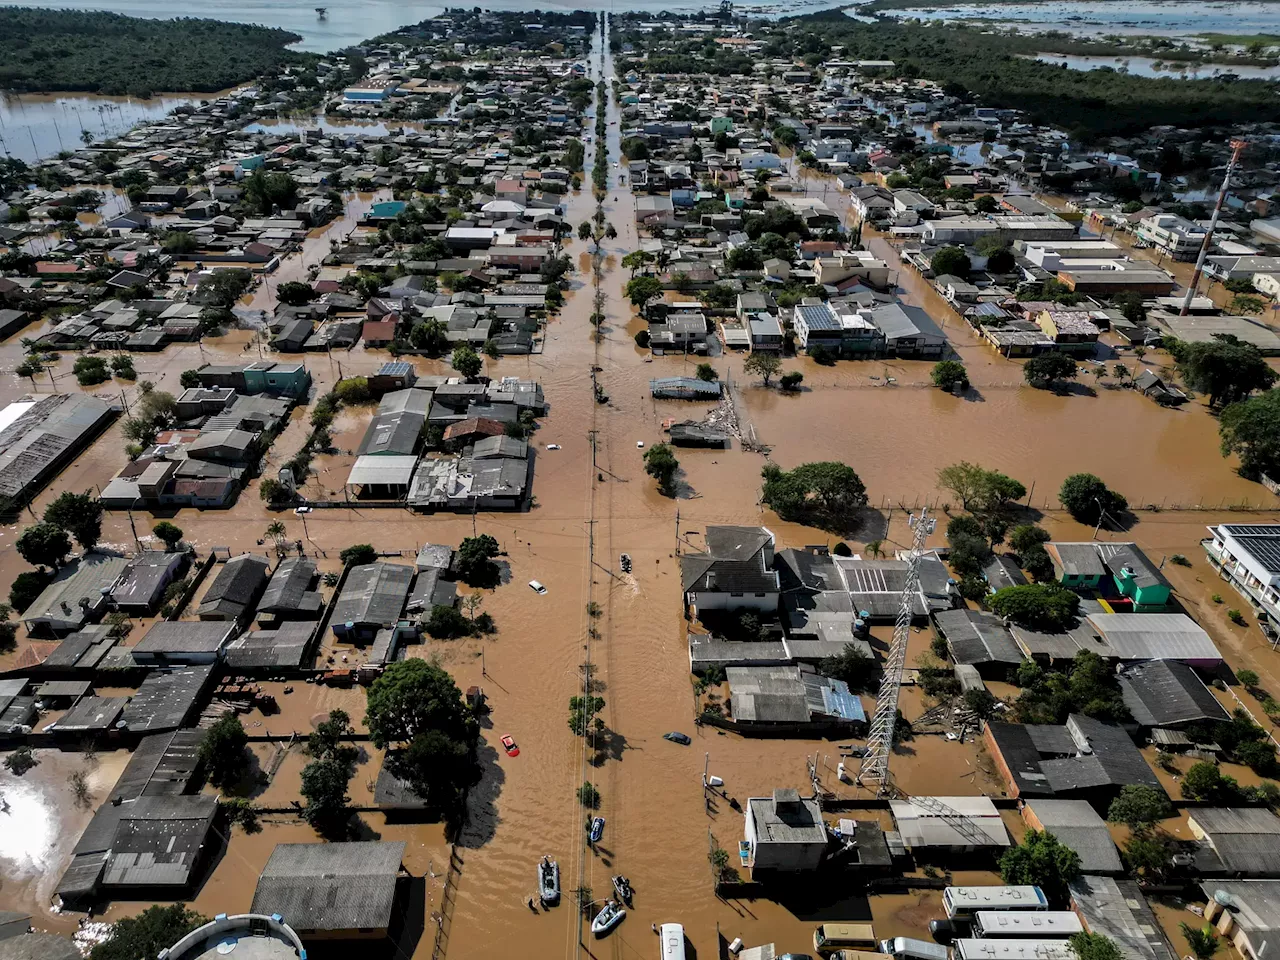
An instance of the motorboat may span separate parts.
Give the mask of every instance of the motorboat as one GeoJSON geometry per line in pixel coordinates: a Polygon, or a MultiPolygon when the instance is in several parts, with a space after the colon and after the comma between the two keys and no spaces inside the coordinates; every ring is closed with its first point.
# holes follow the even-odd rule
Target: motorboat
{"type": "Polygon", "coordinates": [[[611,899],[606,902],[604,907],[591,922],[592,933],[598,937],[603,936],[609,932],[625,918],[626,912],[625,908],[617,901],[611,899]]]}
{"type": "Polygon", "coordinates": [[[620,901],[625,905],[630,906],[632,899],[633,892],[629,880],[623,875],[612,876],[612,883],[620,901]]]}
{"type": "Polygon", "coordinates": [[[594,817],[591,822],[589,836],[590,842],[595,843],[600,841],[603,835],[606,821],[604,817],[594,817]]]}
{"type": "Polygon", "coordinates": [[[557,862],[548,856],[544,856],[538,865],[538,886],[540,899],[545,904],[553,904],[558,902],[560,898],[560,876],[557,862]]]}

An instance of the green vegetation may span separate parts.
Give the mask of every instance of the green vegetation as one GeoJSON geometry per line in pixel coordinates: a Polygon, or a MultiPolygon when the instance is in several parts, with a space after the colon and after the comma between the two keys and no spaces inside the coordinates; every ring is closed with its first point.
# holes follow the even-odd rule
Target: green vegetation
{"type": "Polygon", "coordinates": [[[1215,935],[1213,926],[1207,923],[1198,928],[1193,927],[1185,922],[1181,922],[1179,926],[1181,931],[1197,960],[1209,960],[1217,951],[1220,945],[1220,939],[1215,935]]]}
{"type": "Polygon", "coordinates": [[[1068,883],[1078,877],[1081,871],[1080,857],[1074,850],[1059,842],[1053,834],[1047,831],[1028,830],[1021,844],[1010,848],[1001,856],[999,864],[1002,881],[1011,885],[1038,885],[1051,902],[1064,904],[1068,898],[1068,883]]]}
{"type": "Polygon", "coordinates": [[[1061,389],[1063,381],[1075,379],[1078,371],[1076,361],[1062,353],[1050,352],[1030,358],[1024,365],[1024,378],[1029,385],[1039,389],[1061,389]]]}
{"type": "Polygon", "coordinates": [[[753,351],[745,361],[743,367],[744,371],[761,377],[765,387],[769,387],[771,379],[781,370],[781,358],[765,352],[753,351]]]}
{"type": "Polygon", "coordinates": [[[377,560],[378,554],[375,548],[369,544],[355,544],[347,547],[340,551],[339,558],[342,564],[356,566],[370,564],[377,560]]]}
{"type": "Polygon", "coordinates": [[[591,783],[587,781],[580,786],[577,791],[577,795],[580,805],[589,809],[597,809],[600,802],[600,795],[598,789],[591,783]]]}
{"type": "Polygon", "coordinates": [[[359,751],[348,742],[354,731],[344,710],[331,710],[327,720],[320,723],[309,739],[308,750],[313,759],[302,771],[300,793],[307,802],[301,816],[317,831],[328,840],[344,840],[350,835],[350,797],[345,793],[354,774],[359,751]]]}
{"type": "Polygon", "coordinates": [[[598,732],[604,729],[604,721],[596,715],[605,707],[604,698],[593,695],[571,697],[569,701],[569,715],[568,722],[570,730],[577,736],[585,736],[589,731],[594,730],[598,732]]]}
{"type": "Polygon", "coordinates": [[[1097,476],[1086,473],[1078,473],[1065,478],[1058,498],[1074,519],[1083,524],[1097,524],[1105,516],[1113,521],[1128,508],[1127,498],[1109,489],[1097,476]]]}
{"type": "Polygon", "coordinates": [[[100,540],[103,509],[98,500],[86,493],[76,493],[66,490],[48,505],[43,514],[43,522],[58,527],[70,534],[84,550],[91,550],[100,540]]]}
{"type": "Polygon", "coordinates": [[[868,501],[865,485],[851,467],[835,461],[805,463],[790,471],[784,471],[775,464],[768,464],[762,471],[763,481],[762,502],[772,508],[782,519],[807,523],[829,530],[842,531],[853,525],[861,508],[865,507],[868,501]]]}
{"type": "Polygon", "coordinates": [[[1082,713],[1098,720],[1119,722],[1129,718],[1115,675],[1108,668],[1105,660],[1091,651],[1080,651],[1073,659],[1069,671],[1046,671],[1032,661],[1024,661],[1016,672],[1016,681],[1023,689],[1015,705],[1015,713],[1020,723],[1064,723],[1070,713],[1082,713]]]}
{"type": "Polygon", "coordinates": [[[1223,409],[1219,417],[1220,448],[1224,457],[1234,454],[1240,459],[1240,472],[1251,477],[1266,473],[1271,476],[1280,470],[1280,390],[1269,390],[1259,395],[1231,404],[1223,409]]]}
{"type": "Polygon", "coordinates": [[[665,443],[657,443],[645,451],[643,458],[646,473],[658,481],[658,489],[665,496],[674,496],[675,491],[674,478],[680,464],[670,445],[665,443]]]}
{"type": "Polygon", "coordinates": [[[177,548],[185,533],[181,528],[169,521],[163,520],[155,524],[152,530],[153,534],[165,544],[167,550],[172,551],[177,548]]]}
{"type": "Polygon", "coordinates": [[[472,587],[488,588],[495,587],[500,583],[501,570],[492,559],[498,556],[500,551],[498,542],[491,535],[483,534],[475,537],[466,538],[461,542],[456,558],[456,568],[459,578],[472,587]]]}
{"type": "Polygon", "coordinates": [[[879,667],[874,658],[868,656],[858,647],[853,644],[847,644],[841,653],[821,660],[818,665],[819,672],[825,676],[844,681],[854,693],[868,692],[874,690],[879,677],[879,667]]]}
{"type": "Polygon", "coordinates": [[[237,782],[248,767],[249,757],[247,751],[248,737],[237,715],[230,714],[221,718],[206,730],[198,749],[199,760],[205,767],[209,782],[216,787],[225,788],[237,782]]]}
{"type": "Polygon", "coordinates": [[[966,390],[970,387],[967,371],[963,363],[952,360],[945,360],[936,363],[931,372],[931,380],[934,385],[944,390],[951,391],[957,384],[962,390],[966,390]]]}
{"type": "Polygon", "coordinates": [[[1006,617],[1025,627],[1052,632],[1069,625],[1075,618],[1079,605],[1079,596],[1072,591],[1052,582],[1003,587],[991,597],[990,604],[991,610],[1001,617],[1006,617]]]}
{"type": "Polygon", "coordinates": [[[26,745],[21,745],[13,750],[3,761],[3,765],[12,775],[20,777],[26,772],[40,763],[33,753],[32,748],[26,745]]]}
{"type": "MultiPolygon", "coordinates": [[[[18,552],[31,566],[55,568],[61,566],[66,555],[71,552],[71,542],[66,532],[60,527],[47,522],[41,522],[25,528],[14,544],[18,552]]],[[[15,602],[14,606],[20,609],[24,606],[15,602]]]]}
{"type": "MultiPolygon", "coordinates": [[[[961,95],[971,95],[989,105],[1025,110],[1033,121],[1058,125],[1086,138],[1147,130],[1164,123],[1180,127],[1227,126],[1280,119],[1280,104],[1274,82],[1148,78],[1110,70],[1077,71],[1027,58],[1043,51],[1089,53],[1091,48],[1079,41],[992,31],[989,23],[973,25],[908,23],[885,19],[872,23],[856,22],[836,9],[781,22],[781,33],[772,35],[764,53],[812,53],[821,58],[829,55],[831,45],[844,45],[843,57],[895,60],[898,77],[920,76],[941,83],[961,95]]],[[[649,70],[665,72],[651,62],[649,70]]]]}
{"type": "Polygon", "coordinates": [[[52,575],[43,569],[36,571],[28,571],[18,574],[14,579],[11,585],[8,596],[11,607],[20,612],[26,610],[37,598],[52,579],[52,575]]]}
{"type": "Polygon", "coordinates": [[[1124,823],[1135,833],[1151,829],[1159,821],[1173,815],[1174,811],[1172,806],[1164,792],[1146,784],[1128,784],[1123,786],[1120,793],[1112,802],[1107,813],[1107,820],[1114,823],[1124,823]]]}
{"type": "Polygon", "coordinates": [[[46,91],[83,91],[114,95],[150,96],[153,91],[218,92],[302,57],[285,48],[302,37],[282,30],[224,21],[186,18],[169,20],[138,19],[110,13],[26,8],[0,9],[0,35],[7,37],[5,58],[0,63],[0,89],[23,92],[46,91]]]}
{"type": "Polygon", "coordinates": [[[154,956],[171,947],[186,934],[208,922],[207,918],[187,909],[184,903],[177,903],[166,906],[156,905],[149,907],[137,916],[122,919],[114,924],[109,938],[91,949],[90,960],[136,960],[140,957],[154,956]]]}
{"type": "Polygon", "coordinates": [[[1083,932],[1072,935],[1069,939],[1070,947],[1078,960],[1124,960],[1124,954],[1112,939],[1103,934],[1083,932]]]}
{"type": "Polygon", "coordinates": [[[1245,399],[1253,392],[1270,388],[1280,377],[1266,362],[1257,348],[1231,335],[1218,334],[1209,342],[1190,343],[1167,339],[1165,345],[1177,363],[1177,371],[1189,388],[1208,395],[1210,407],[1220,408],[1245,399]]]}

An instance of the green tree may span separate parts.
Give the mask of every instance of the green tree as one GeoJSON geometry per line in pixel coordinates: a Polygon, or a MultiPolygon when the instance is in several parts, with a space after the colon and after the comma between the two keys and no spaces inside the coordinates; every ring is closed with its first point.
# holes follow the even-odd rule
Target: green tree
{"type": "Polygon", "coordinates": [[[438,666],[420,658],[394,662],[369,686],[365,721],[374,745],[384,749],[393,744],[409,742],[420,733],[435,729],[456,742],[474,744],[478,731],[478,724],[452,677],[438,666]]]}
{"type": "Polygon", "coordinates": [[[185,904],[152,905],[138,915],[121,919],[112,926],[109,937],[104,941],[94,946],[90,954],[90,960],[137,960],[142,957],[153,957],[170,948],[187,934],[208,922],[208,918],[187,909],[185,904]]]}
{"type": "Polygon", "coordinates": [[[1081,932],[1071,936],[1068,942],[1077,960],[1124,960],[1124,954],[1114,941],[1104,934],[1081,932]]]}
{"type": "Polygon", "coordinates": [[[1280,390],[1269,390],[1259,395],[1225,406],[1219,417],[1220,448],[1223,456],[1235,455],[1239,458],[1241,472],[1252,477],[1262,473],[1270,475],[1280,472],[1280,390]]]}
{"type": "Polygon", "coordinates": [[[636,271],[642,268],[648,264],[654,262],[654,255],[646,251],[638,250],[627,254],[622,258],[621,263],[622,267],[629,270],[633,278],[636,271]]]}
{"type": "Polygon", "coordinates": [[[1134,833],[1149,830],[1160,820],[1173,815],[1173,808],[1166,795],[1163,791],[1146,784],[1126,784],[1121,788],[1121,792],[1112,802],[1107,813],[1107,821],[1126,824],[1134,833]]]}
{"type": "Polygon", "coordinates": [[[1217,951],[1220,945],[1220,939],[1214,934],[1212,925],[1207,923],[1198,928],[1193,927],[1185,922],[1180,922],[1179,928],[1191,949],[1197,960],[1209,960],[1217,951]]]}
{"type": "Polygon", "coordinates": [[[340,562],[345,566],[349,565],[356,566],[365,565],[376,562],[378,558],[377,550],[371,544],[356,544],[347,547],[340,551],[339,556],[340,562]]]}
{"type": "Polygon", "coordinates": [[[1031,358],[1024,365],[1024,378],[1028,384],[1039,389],[1055,389],[1062,381],[1075,379],[1078,373],[1076,361],[1062,353],[1049,352],[1031,358]]]}
{"type": "Polygon", "coordinates": [[[945,246],[935,253],[930,262],[930,266],[935,276],[951,275],[963,279],[968,278],[971,268],[971,261],[963,247],[955,246],[945,246]]]}
{"type": "Polygon", "coordinates": [[[605,723],[596,715],[606,706],[603,698],[593,695],[571,697],[569,701],[569,716],[568,723],[571,730],[576,736],[584,736],[590,731],[603,729],[605,723]]]}
{"type": "Polygon", "coordinates": [[[855,521],[858,512],[868,501],[865,485],[851,467],[837,462],[828,461],[803,464],[788,472],[770,463],[762,471],[763,480],[762,502],[769,506],[784,520],[812,520],[831,528],[847,528],[855,521]]]}
{"type": "Polygon", "coordinates": [[[1238,802],[1240,793],[1237,781],[1223,774],[1215,764],[1205,761],[1198,761],[1186,772],[1181,783],[1181,793],[1184,799],[1231,805],[1238,802]]]}
{"type": "Polygon", "coordinates": [[[448,342],[445,325],[434,319],[429,319],[413,325],[409,336],[410,342],[415,349],[420,350],[429,356],[441,356],[448,348],[448,342]]]}
{"type": "Polygon", "coordinates": [[[249,759],[247,751],[248,737],[238,717],[232,713],[221,718],[207,729],[199,744],[198,757],[206,769],[209,782],[220,789],[235,784],[248,768],[249,759]]]}
{"type": "Polygon", "coordinates": [[[260,166],[251,175],[241,182],[242,202],[253,212],[263,216],[267,216],[278,210],[292,209],[296,205],[298,188],[296,183],[288,173],[280,172],[268,172],[260,166]]]}
{"type": "Polygon", "coordinates": [[[765,388],[769,387],[772,377],[778,373],[782,365],[780,358],[770,353],[759,351],[754,351],[747,357],[743,367],[745,372],[762,377],[765,388]]]}
{"type": "Polygon", "coordinates": [[[155,536],[163,542],[169,551],[175,550],[185,534],[181,528],[169,521],[163,520],[154,525],[152,531],[155,536]]]}
{"type": "Polygon", "coordinates": [[[825,676],[840,680],[846,683],[852,692],[858,693],[870,691],[875,688],[879,672],[879,667],[876,661],[855,644],[846,644],[841,653],[821,659],[818,665],[818,671],[825,676]]]}
{"type": "Polygon", "coordinates": [[[8,595],[10,605],[17,611],[24,611],[31,606],[51,581],[52,577],[49,573],[43,570],[22,572],[15,577],[10,587],[8,595]]]}
{"type": "Polygon", "coordinates": [[[65,490],[45,509],[43,517],[44,523],[53,525],[67,531],[86,551],[92,549],[100,540],[103,509],[100,503],[87,493],[76,493],[65,490]]]}
{"type": "Polygon", "coordinates": [[[662,293],[663,285],[658,279],[646,276],[638,276],[630,279],[625,286],[624,293],[633,305],[638,308],[642,308],[652,299],[662,293]]]}
{"type": "Polygon", "coordinates": [[[1059,630],[1073,621],[1078,610],[1079,595],[1055,583],[1038,583],[1001,588],[989,600],[990,609],[999,616],[1008,618],[1025,627],[1053,631],[1059,630]]]}
{"type": "Polygon", "coordinates": [[[471,633],[471,623],[457,608],[451,605],[438,604],[433,606],[425,625],[425,630],[431,637],[443,640],[460,638],[471,633]]]}
{"type": "Polygon", "coordinates": [[[709,363],[704,362],[698,364],[696,370],[696,375],[697,379],[707,382],[718,380],[718,375],[714,367],[709,363]]]}
{"type": "Polygon", "coordinates": [[[934,385],[944,390],[950,391],[958,384],[962,390],[966,390],[970,387],[967,371],[963,363],[952,360],[945,360],[936,363],[931,372],[931,380],[934,385]]]}
{"type": "Polygon", "coordinates": [[[1257,348],[1231,335],[1217,334],[1210,341],[1193,343],[1167,339],[1165,345],[1176,361],[1178,372],[1190,389],[1209,395],[1209,406],[1218,408],[1243,400],[1255,391],[1268,389],[1276,382],[1278,375],[1267,363],[1257,348]]]}
{"type": "Polygon", "coordinates": [[[782,375],[780,379],[780,387],[783,391],[790,392],[794,392],[798,390],[800,384],[803,380],[803,374],[798,371],[791,371],[782,375]]]}
{"type": "Polygon", "coordinates": [[[500,576],[500,571],[493,558],[497,557],[500,552],[499,544],[491,535],[482,534],[477,536],[466,538],[461,542],[456,559],[456,568],[460,579],[471,586],[483,588],[497,586],[500,576]]]}
{"type": "Polygon", "coordinates": [[[679,466],[678,460],[675,456],[671,446],[665,443],[657,443],[646,450],[643,456],[646,473],[657,480],[659,491],[666,496],[674,496],[674,478],[679,466]]]}
{"type": "Polygon", "coordinates": [[[451,367],[469,380],[475,378],[480,372],[483,366],[483,362],[479,355],[468,345],[461,345],[454,349],[451,360],[451,367]]]}
{"type": "Polygon", "coordinates": [[[1066,478],[1059,492],[1059,499],[1074,519],[1083,524],[1096,524],[1104,514],[1114,520],[1128,508],[1127,499],[1120,494],[1109,490],[1099,477],[1086,473],[1077,473],[1066,478]]]}
{"type": "Polygon", "coordinates": [[[404,750],[394,760],[394,769],[431,808],[449,811],[456,809],[466,786],[473,777],[475,766],[469,741],[455,739],[440,730],[429,729],[415,735],[404,750]]]}
{"type": "Polygon", "coordinates": [[[1148,882],[1160,882],[1169,870],[1172,854],[1169,842],[1163,835],[1146,830],[1142,830],[1131,835],[1123,847],[1123,859],[1130,873],[1148,882]]]}
{"type": "Polygon", "coordinates": [[[340,840],[348,837],[351,812],[347,789],[355,771],[356,750],[349,746],[315,759],[306,765],[302,771],[300,792],[306,803],[301,814],[304,820],[328,840],[340,840]]]}
{"type": "Polygon", "coordinates": [[[180,231],[171,231],[163,235],[161,242],[162,249],[167,253],[173,254],[181,258],[185,255],[193,252],[199,248],[199,244],[196,238],[188,233],[180,231]]]}
{"type": "Polygon", "coordinates": [[[1035,885],[1040,887],[1051,902],[1064,903],[1068,897],[1067,884],[1078,877],[1081,871],[1080,857],[1075,851],[1061,843],[1048,831],[1028,830],[1021,844],[1009,848],[1000,858],[1001,879],[1008,885],[1035,885]]]}
{"type": "Polygon", "coordinates": [[[280,302],[290,306],[301,306],[311,302],[317,295],[313,287],[307,283],[296,281],[286,281],[278,285],[275,289],[277,298],[280,302]]]}
{"type": "Polygon", "coordinates": [[[183,371],[180,377],[180,385],[185,389],[190,389],[200,386],[200,378],[197,371],[193,369],[188,369],[183,371]]]}
{"type": "Polygon", "coordinates": [[[1009,547],[1016,553],[1021,555],[1051,540],[1051,535],[1042,528],[1034,524],[1020,524],[1012,529],[1008,539],[1009,547]]]}
{"type": "Polygon", "coordinates": [[[62,528],[47,522],[41,522],[25,528],[17,540],[15,546],[21,556],[32,566],[58,568],[72,548],[70,538],[62,528]]]}
{"type": "Polygon", "coordinates": [[[996,198],[990,195],[983,195],[976,198],[974,202],[974,208],[976,212],[985,214],[990,213],[996,213],[999,209],[999,204],[996,198]]]}
{"type": "Polygon", "coordinates": [[[1026,489],[1020,482],[998,471],[989,470],[965,461],[940,469],[938,476],[939,486],[954,493],[961,501],[963,508],[978,514],[996,514],[1005,511],[1011,503],[1026,495],[1026,489]]]}

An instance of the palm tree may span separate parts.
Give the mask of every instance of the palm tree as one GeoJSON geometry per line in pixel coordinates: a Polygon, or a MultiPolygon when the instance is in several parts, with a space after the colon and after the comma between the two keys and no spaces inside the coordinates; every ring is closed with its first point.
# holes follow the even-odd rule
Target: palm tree
{"type": "Polygon", "coordinates": [[[282,521],[276,520],[267,527],[265,532],[267,537],[272,538],[275,542],[277,552],[283,551],[283,544],[286,533],[286,527],[282,521]]]}
{"type": "Polygon", "coordinates": [[[878,539],[867,542],[866,546],[866,550],[869,555],[874,558],[880,558],[883,554],[883,541],[878,539]]]}

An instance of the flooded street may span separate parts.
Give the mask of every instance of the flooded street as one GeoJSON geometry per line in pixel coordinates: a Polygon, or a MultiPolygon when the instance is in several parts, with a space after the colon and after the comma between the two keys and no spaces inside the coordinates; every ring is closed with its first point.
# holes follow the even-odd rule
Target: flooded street
{"type": "MultiPolygon", "coordinates": [[[[380,814],[362,814],[363,837],[407,840],[406,867],[428,887],[428,910],[443,913],[443,954],[452,960],[491,957],[497,944],[517,943],[532,957],[653,958],[657,946],[649,925],[679,921],[703,960],[718,956],[717,934],[801,952],[811,940],[817,905],[716,899],[707,855],[712,843],[735,850],[743,818],[721,797],[708,804],[702,785],[704,765],[740,803],[785,786],[810,791],[809,761],[825,787],[851,797],[855,789],[835,783],[836,743],[819,740],[752,740],[695,725],[677,553],[700,548],[708,524],[766,524],[782,546],[835,542],[836,537],[780,520],[759,505],[761,454],[681,448],[680,499],[662,498],[643,469],[642,448],[661,440],[663,420],[701,417],[707,405],[651,400],[648,379],[689,372],[684,357],[647,358],[632,341],[635,313],[621,292],[629,273],[617,264],[639,245],[629,187],[611,187],[603,207],[619,236],[604,242],[606,317],[599,342],[593,335],[588,270],[579,271],[562,312],[547,326],[544,354],[487,360],[487,375],[538,379],[551,408],[536,434],[535,508],[525,513],[423,516],[395,509],[332,509],[302,517],[268,511],[253,482],[230,511],[180,509],[171,518],[203,555],[213,546],[261,552],[265,527],[277,518],[330,571],[341,548],[358,542],[405,553],[426,542],[455,544],[475,531],[497,537],[510,565],[510,583],[484,594],[483,608],[498,625],[494,636],[411,646],[409,655],[437,657],[462,687],[482,686],[492,710],[479,751],[485,778],[472,793],[451,899],[440,898],[449,851],[441,825],[388,824],[380,814]],[[636,909],[608,940],[595,942],[571,904],[577,887],[603,899],[616,872],[632,879],[636,909]],[[567,729],[568,699],[583,690],[582,664],[590,659],[607,729],[591,751],[567,729]],[[545,854],[560,861],[565,903],[548,911],[530,911],[537,860],[545,854]],[[600,791],[605,838],[589,847],[576,790],[588,778],[600,791]],[[688,748],[661,738],[675,729],[694,737],[688,748]],[[593,402],[591,366],[610,401],[593,402]],[[501,752],[503,734],[520,744],[518,758],[501,752]],[[623,552],[634,560],[630,576],[616,572],[623,552]],[[540,596],[524,585],[536,577],[548,590],[540,596]]],[[[903,506],[937,500],[936,470],[961,458],[1006,471],[1031,488],[1028,500],[1054,538],[1087,540],[1093,534],[1057,510],[1056,493],[1066,474],[1094,471],[1143,510],[1131,531],[1099,536],[1137,540],[1153,559],[1184,553],[1193,565],[1165,568],[1181,599],[1236,664],[1280,677],[1257,627],[1234,627],[1210,595],[1222,589],[1198,548],[1206,524],[1225,519],[1224,504],[1276,505],[1262,487],[1239,478],[1218,453],[1216,424],[1199,403],[1168,411],[1140,395],[1083,379],[1096,395],[1057,396],[1023,386],[1021,367],[991,352],[915,273],[902,267],[897,280],[905,297],[938,318],[970,372],[974,393],[959,399],[927,386],[930,363],[869,361],[822,367],[803,357],[783,361],[804,374],[804,390],[787,397],[743,373],[740,353],[712,361],[722,379],[733,379],[743,411],[780,467],[829,458],[851,464],[868,486],[873,512],[847,539],[857,549],[873,538],[893,549],[910,541],[903,506]]],[[[0,831],[0,908],[33,911],[40,927],[69,929],[77,917],[50,915],[47,898],[90,812],[71,809],[63,786],[79,756],[53,754],[21,780],[0,774],[0,787],[24,829],[0,831]]],[[[204,914],[245,910],[274,843],[312,841],[315,833],[288,813],[270,813],[256,835],[236,826],[191,906],[204,914]]],[[[924,735],[900,746],[892,762],[895,780],[909,793],[999,793],[979,745],[924,735]]],[[[278,714],[245,716],[260,764],[330,709],[341,706],[361,728],[364,692],[300,684],[288,695],[280,684],[278,714]]],[[[176,394],[183,369],[258,358],[260,346],[248,330],[135,358],[139,375],[176,394]]],[[[841,901],[839,919],[873,919],[880,936],[921,935],[941,908],[936,890],[841,901]]],[[[358,194],[341,219],[316,232],[242,306],[271,313],[278,283],[302,278],[383,194],[358,194]]],[[[36,500],[33,515],[63,490],[104,485],[126,462],[119,422],[36,500]]],[[[344,375],[372,373],[389,355],[363,346],[329,355],[301,354],[320,395],[344,375]]],[[[303,758],[296,748],[286,755],[255,800],[282,809],[295,799],[303,758]]],[[[55,367],[56,383],[0,377],[0,399],[75,387],[66,357],[55,367]]],[[[299,448],[307,429],[304,409],[274,444],[264,476],[299,448]]],[[[370,411],[347,409],[332,427],[337,448],[354,449],[370,411]]],[[[319,456],[309,484],[340,490],[350,457],[319,456]]],[[[0,529],[0,574],[7,582],[27,567],[12,548],[21,524],[0,529]]],[[[95,798],[104,797],[127,758],[103,753],[91,784],[95,798]]],[[[131,518],[117,510],[105,518],[103,542],[133,546],[131,518]]],[[[378,756],[369,750],[349,791],[355,803],[368,802],[378,756]]],[[[595,209],[589,189],[569,196],[567,221],[575,227],[595,209]]],[[[597,36],[590,76],[613,79],[613,61],[597,36]]],[[[23,354],[16,339],[0,348],[0,366],[11,372],[23,354]]],[[[913,688],[902,697],[908,720],[928,706],[913,688]]],[[[620,159],[619,126],[607,126],[610,169],[620,159]]],[[[590,243],[569,239],[566,250],[576,263],[590,259],[590,243]]],[[[419,375],[446,373],[447,362],[414,358],[419,375]]],[[[432,957],[434,931],[429,925],[411,956],[432,957]]],[[[957,883],[994,883],[992,872],[956,872],[957,883]]],[[[103,384],[92,391],[134,398],[137,386],[103,384]]],[[[133,914],[146,904],[113,903],[107,919],[133,914]]],[[[886,240],[868,236],[872,251],[897,264],[886,240]]],[[[929,633],[915,631],[909,657],[927,648],[929,633]]],[[[139,513],[132,518],[143,538],[156,518],[139,513]]]]}

